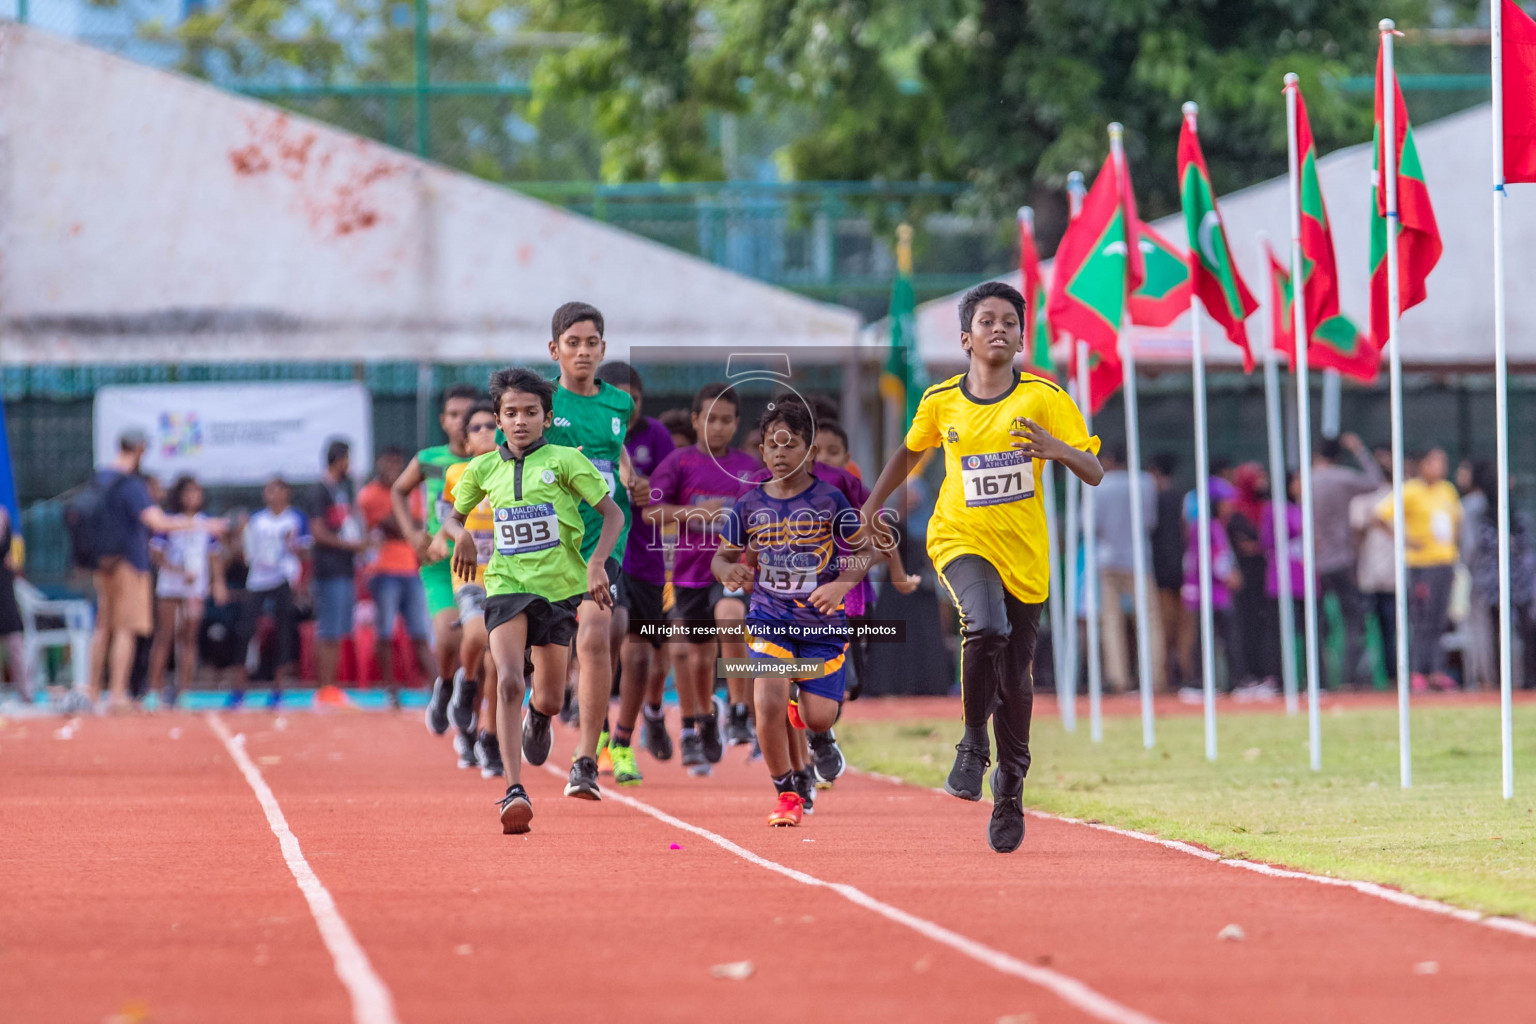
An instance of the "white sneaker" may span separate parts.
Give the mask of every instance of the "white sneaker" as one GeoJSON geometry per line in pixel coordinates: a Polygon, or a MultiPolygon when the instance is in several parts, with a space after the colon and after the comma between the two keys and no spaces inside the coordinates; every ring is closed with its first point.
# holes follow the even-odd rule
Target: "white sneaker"
{"type": "Polygon", "coordinates": [[[1199,705],[1204,703],[1204,692],[1202,688],[1192,687],[1181,687],[1178,692],[1178,698],[1182,703],[1194,705],[1199,705]]]}

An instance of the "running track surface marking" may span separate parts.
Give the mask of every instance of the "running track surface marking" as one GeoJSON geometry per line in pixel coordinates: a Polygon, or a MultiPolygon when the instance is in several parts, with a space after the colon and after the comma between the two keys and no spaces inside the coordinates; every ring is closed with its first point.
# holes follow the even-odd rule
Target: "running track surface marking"
{"type": "MultiPolygon", "coordinates": [[[[1076,980],[1116,1004],[1169,1024],[1203,1021],[1522,1019],[1535,975],[1528,939],[1304,879],[1219,870],[1210,861],[1139,839],[1036,816],[1022,853],[1002,858],[985,848],[987,809],[867,777],[846,776],[801,829],[770,830],[762,824],[772,796],[761,765],[746,766],[732,749],[713,780],[688,779],[678,766],[640,758],[646,784],[598,804],[564,799],[552,774],[527,773],[536,811],[532,836],[501,837],[494,818],[499,785],[454,769],[446,740],[429,738],[414,715],[291,716],[229,716],[286,823],[406,1022],[528,1019],[986,1021],[1095,1019],[1053,994],[850,901],[850,891],[1012,960],[1076,980]],[[747,981],[712,980],[710,966],[750,959],[756,971],[747,981]],[[1230,922],[1246,930],[1241,943],[1215,939],[1230,922]]],[[[199,718],[171,716],[84,721],[69,741],[55,739],[56,720],[12,721],[0,734],[0,866],[9,881],[0,909],[0,1004],[15,1021],[173,1021],[350,1020],[353,1009],[265,811],[231,753],[199,718]]],[[[561,731],[555,750],[562,761],[573,737],[561,731]]]]}

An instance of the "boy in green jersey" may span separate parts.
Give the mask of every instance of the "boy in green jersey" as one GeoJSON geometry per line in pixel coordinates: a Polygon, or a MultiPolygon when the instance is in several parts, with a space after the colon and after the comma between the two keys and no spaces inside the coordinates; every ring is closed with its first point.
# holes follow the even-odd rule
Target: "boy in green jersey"
{"type": "MultiPolygon", "coordinates": [[[[624,525],[614,551],[622,554],[630,527],[631,503],[627,488],[636,482],[624,443],[634,404],[632,397],[622,389],[595,378],[606,351],[603,314],[589,303],[569,302],[557,309],[552,318],[549,354],[559,364],[560,374],[553,400],[553,421],[546,438],[552,443],[579,449],[602,475],[610,495],[624,514],[624,525]]],[[[593,559],[601,518],[591,503],[582,504],[581,514],[585,529],[582,557],[602,563],[610,583],[611,608],[585,604],[579,612],[576,644],[579,733],[578,757],[599,756],[613,680],[628,625],[628,597],[619,557],[593,559]]],[[[628,735],[613,735],[612,752],[615,781],[630,786],[640,781],[628,735]]]]}
{"type": "MultiPolygon", "coordinates": [[[[448,443],[424,449],[413,458],[391,487],[391,500],[397,524],[417,555],[433,628],[438,671],[426,711],[427,726],[435,735],[443,735],[450,725],[449,706],[455,684],[462,688],[462,676],[456,675],[460,642],[456,634],[458,617],[448,559],[430,561],[429,549],[433,536],[438,532],[450,506],[441,499],[446,470],[452,465],[470,461],[463,423],[468,412],[481,397],[481,391],[469,384],[456,384],[445,391],[439,421],[448,443]],[[419,486],[423,490],[424,523],[418,522],[411,508],[411,495],[419,486]]],[[[467,724],[455,737],[456,744],[464,743],[467,724]]],[[[466,741],[473,743],[473,734],[466,741]]]]}
{"type": "MultiPolygon", "coordinates": [[[[485,498],[493,507],[494,549],[485,571],[485,623],[498,677],[498,735],[509,785],[499,808],[504,834],[527,832],[532,815],[531,804],[520,779],[522,756],[533,765],[542,765],[549,752],[548,717],[558,709],[566,673],[569,643],[576,632],[575,611],[580,602],[590,597],[593,607],[609,609],[612,599],[604,562],[615,548],[625,520],[603,477],[583,454],[571,448],[549,443],[544,434],[553,418],[553,384],[529,369],[501,369],[491,377],[490,394],[504,439],[496,450],[473,459],[456,485],[454,505],[443,526],[455,543],[453,563],[461,575],[476,573],[476,545],[465,542],[464,518],[485,498]],[[521,750],[512,727],[524,697],[524,648],[532,648],[533,691],[528,718],[543,717],[542,741],[529,742],[527,723],[521,750]],[[585,533],[578,505],[583,502],[596,508],[602,524],[590,563],[580,555],[585,533]]],[[[595,800],[599,798],[595,756],[581,753],[572,766],[565,794],[595,800]]]]}

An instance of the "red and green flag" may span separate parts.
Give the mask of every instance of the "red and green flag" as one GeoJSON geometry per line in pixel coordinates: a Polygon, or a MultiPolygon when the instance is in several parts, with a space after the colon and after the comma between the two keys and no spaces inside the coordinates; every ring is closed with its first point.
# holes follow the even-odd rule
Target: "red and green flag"
{"type": "Polygon", "coordinates": [[[1078,216],[1071,222],[1056,252],[1047,314],[1054,329],[1084,342],[1107,358],[1118,360],[1117,344],[1130,294],[1140,286],[1144,274],[1140,250],[1135,244],[1137,224],[1134,201],[1129,199],[1129,185],[1111,153],[1098,174],[1078,216]]]}
{"type": "MultiPolygon", "coordinates": [[[[1335,313],[1311,327],[1311,340],[1308,352],[1309,366],[1314,369],[1332,369],[1364,383],[1374,382],[1380,356],[1369,340],[1350,319],[1341,314],[1335,313]]],[[[1271,287],[1271,335],[1276,349],[1295,367],[1294,298],[1290,272],[1266,243],[1271,287]]]]}
{"type": "Polygon", "coordinates": [[[1229,339],[1243,350],[1245,372],[1251,371],[1254,365],[1243,321],[1259,307],[1244,283],[1233,258],[1196,131],[1193,115],[1184,117],[1178,147],[1178,170],[1183,211],[1188,235],[1189,261],[1193,291],[1202,301],[1209,315],[1223,327],[1229,339]]]}
{"type": "MultiPolygon", "coordinates": [[[[1391,85],[1394,108],[1395,166],[1397,175],[1399,300],[1401,313],[1422,302],[1427,297],[1426,278],[1439,260],[1443,247],[1401,91],[1394,72],[1391,85]]],[[[1373,141],[1373,193],[1370,256],[1370,338],[1379,350],[1389,342],[1390,319],[1388,298],[1386,196],[1381,171],[1384,146],[1385,73],[1380,51],[1376,73],[1375,130],[1373,141]]]]}
{"type": "Polygon", "coordinates": [[[1054,339],[1046,309],[1047,296],[1033,229],[1033,213],[1027,206],[1019,211],[1021,289],[1026,301],[1024,335],[1027,369],[1033,374],[1055,380],[1056,372],[1051,353],[1051,346],[1054,339]]]}
{"type": "Polygon", "coordinates": [[[903,224],[898,232],[897,269],[889,310],[890,333],[886,367],[881,376],[880,389],[883,396],[903,411],[903,424],[910,424],[927,384],[926,374],[921,358],[915,320],[915,293],[912,282],[911,229],[903,224]]]}
{"type": "Polygon", "coordinates": [[[1129,311],[1132,324],[1153,327],[1167,326],[1189,309],[1191,290],[1188,266],[1184,254],[1174,248],[1171,242],[1143,222],[1137,226],[1138,245],[1143,257],[1145,280],[1129,299],[1129,311]]]}
{"type": "MultiPolygon", "coordinates": [[[[1366,337],[1340,311],[1339,281],[1330,223],[1320,184],[1317,149],[1299,86],[1294,86],[1296,105],[1301,250],[1309,366],[1334,370],[1368,383],[1375,379],[1379,358],[1366,337]]],[[[1293,345],[1289,341],[1281,350],[1293,356],[1293,345]]],[[[1294,332],[1288,326],[1286,338],[1294,332]]]]}
{"type": "MultiPolygon", "coordinates": [[[[1060,334],[1086,342],[1093,355],[1090,361],[1092,411],[1098,411],[1123,380],[1117,343],[1127,313],[1130,296],[1140,287],[1146,274],[1138,241],[1139,223],[1128,174],[1111,151],[1085,200],[1081,212],[1070,224],[1056,252],[1047,314],[1053,329],[1060,334]]],[[[1075,373],[1077,347],[1073,346],[1073,365],[1075,373]]]]}

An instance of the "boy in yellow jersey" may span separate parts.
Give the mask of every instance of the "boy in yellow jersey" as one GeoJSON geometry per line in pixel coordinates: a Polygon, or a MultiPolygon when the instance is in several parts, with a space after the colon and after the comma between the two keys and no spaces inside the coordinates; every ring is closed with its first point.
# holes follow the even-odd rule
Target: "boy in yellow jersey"
{"type": "MultiPolygon", "coordinates": [[[[484,500],[465,516],[464,529],[476,549],[477,564],[474,574],[459,573],[457,565],[451,566],[461,634],[459,656],[469,692],[483,691],[483,705],[479,715],[480,728],[468,764],[461,760],[460,767],[479,766],[485,779],[503,776],[504,772],[496,731],[497,698],[497,677],[493,660],[487,656],[488,637],[484,619],[486,596],[484,575],[494,547],[493,508],[484,500]]],[[[466,444],[471,459],[494,451],[497,425],[494,407],[488,401],[475,404],[464,417],[466,444]]],[[[451,464],[445,471],[442,496],[451,505],[456,499],[456,487],[469,463],[451,464]]],[[[428,557],[436,561],[451,556],[447,533],[443,528],[433,540],[428,557]]]]}
{"type": "MultiPolygon", "coordinates": [[[[548,757],[550,744],[549,717],[558,711],[566,675],[570,643],[577,633],[576,608],[586,597],[604,609],[613,602],[604,561],[612,554],[624,525],[623,512],[610,496],[608,484],[585,455],[573,448],[548,443],[543,433],[553,419],[554,383],[528,369],[497,370],[489,384],[498,426],[506,438],[495,450],[472,460],[456,484],[454,507],[445,519],[445,529],[455,544],[453,564],[463,578],[478,572],[478,557],[465,526],[468,514],[487,498],[493,507],[493,547],[484,575],[487,593],[484,614],[498,685],[497,731],[509,786],[499,808],[504,834],[527,833],[532,815],[530,799],[520,780],[523,759],[540,766],[548,757]],[[526,722],[521,748],[514,729],[524,696],[524,657],[531,648],[534,670],[528,719],[543,718],[543,729],[530,731],[526,722]],[[583,523],[579,508],[583,500],[600,515],[601,528],[590,562],[582,558],[583,523]]],[[[599,800],[596,759],[586,753],[575,760],[564,795],[599,800]]]]}
{"type": "Polygon", "coordinates": [[[1104,473],[1096,457],[1100,440],[1088,435],[1080,412],[1064,391],[1049,381],[1014,368],[1021,348],[1025,303],[1017,289],[992,281],[967,292],[960,305],[961,346],[969,355],[969,371],[926,389],[903,445],[883,470],[862,510],[866,522],[874,524],[885,501],[916,467],[924,450],[943,446],[946,473],[928,529],[927,551],[960,616],[962,640],[962,687],[965,729],[945,790],[961,799],[978,800],[991,755],[986,723],[992,718],[999,756],[992,780],[994,809],[988,831],[989,843],[996,852],[1013,852],[1023,840],[1022,784],[1030,763],[1029,736],[1033,697],[1032,665],[1041,611],[1048,594],[1049,547],[1038,478],[1043,460],[1059,461],[1089,485],[1097,485],[1104,473]]]}

